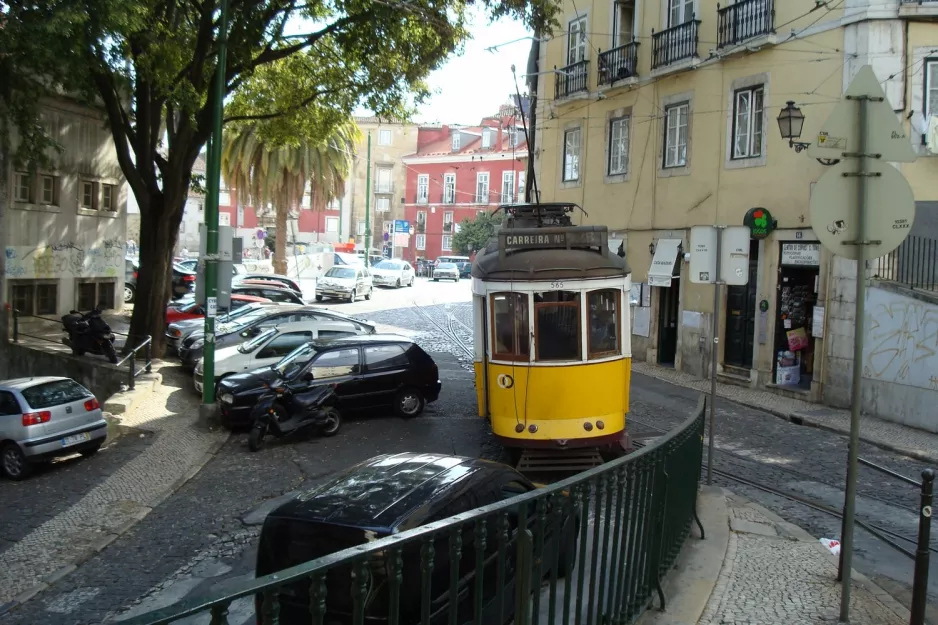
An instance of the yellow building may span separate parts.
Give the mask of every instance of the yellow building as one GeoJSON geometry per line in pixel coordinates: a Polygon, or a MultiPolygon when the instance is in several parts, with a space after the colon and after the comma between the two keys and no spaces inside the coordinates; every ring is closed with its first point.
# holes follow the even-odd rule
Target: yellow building
{"type": "Polygon", "coordinates": [[[711,0],[563,0],[560,31],[537,42],[535,172],[542,201],[575,201],[587,211],[581,222],[607,225],[617,248],[622,241],[633,273],[633,357],[701,375],[709,374],[714,287],[691,283],[688,278],[689,228],[695,225],[741,225],[759,209],[777,222],[765,238],[751,238],[749,285],[722,288],[718,372],[724,379],[760,388],[767,386],[815,400],[825,399],[825,385],[849,384],[849,362],[835,354],[853,331],[849,310],[856,275],[853,261],[834,260],[820,245],[812,227],[809,204],[812,188],[826,167],[782,140],[776,118],[791,100],[805,115],[804,138],[815,136],[859,68],[871,64],[919,156],[917,162],[898,166],[913,187],[918,209],[913,234],[938,240],[938,156],[928,149],[923,135],[932,115],[938,115],[938,4],[935,0],[738,0],[724,7],[711,0]],[[788,330],[804,328],[808,345],[789,358],[788,330]]]}

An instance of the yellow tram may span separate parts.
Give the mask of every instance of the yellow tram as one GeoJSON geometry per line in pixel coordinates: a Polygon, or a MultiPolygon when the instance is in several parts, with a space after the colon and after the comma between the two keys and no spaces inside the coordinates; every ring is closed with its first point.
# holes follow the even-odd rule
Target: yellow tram
{"type": "Polygon", "coordinates": [[[571,216],[576,204],[505,204],[505,221],[497,236],[475,258],[472,269],[474,336],[474,364],[479,414],[489,419],[495,436],[506,447],[523,449],[617,449],[626,447],[625,416],[628,410],[631,363],[630,332],[630,272],[624,259],[609,249],[606,226],[573,226],[571,216]]]}

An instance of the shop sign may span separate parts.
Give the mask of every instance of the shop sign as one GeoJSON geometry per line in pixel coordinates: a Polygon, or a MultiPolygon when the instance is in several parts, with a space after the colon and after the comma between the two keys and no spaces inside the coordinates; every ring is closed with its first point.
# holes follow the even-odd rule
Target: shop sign
{"type": "Polygon", "coordinates": [[[781,254],[781,264],[791,266],[820,266],[821,247],[820,243],[782,243],[781,254]]]}
{"type": "Polygon", "coordinates": [[[777,223],[767,209],[760,207],[750,208],[744,218],[744,225],[749,228],[752,239],[765,239],[771,232],[775,230],[777,223]]]}

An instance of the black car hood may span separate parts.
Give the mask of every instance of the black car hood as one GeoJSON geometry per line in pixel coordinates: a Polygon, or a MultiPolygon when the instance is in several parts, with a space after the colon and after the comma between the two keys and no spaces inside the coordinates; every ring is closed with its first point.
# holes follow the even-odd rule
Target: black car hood
{"type": "Polygon", "coordinates": [[[225,377],[219,384],[219,390],[224,389],[235,394],[248,392],[269,387],[280,380],[279,372],[271,368],[267,368],[245,373],[237,374],[225,377]]]}

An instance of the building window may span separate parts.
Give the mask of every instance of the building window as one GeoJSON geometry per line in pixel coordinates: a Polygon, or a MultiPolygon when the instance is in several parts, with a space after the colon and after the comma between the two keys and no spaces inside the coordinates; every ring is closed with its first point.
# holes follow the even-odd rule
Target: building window
{"type": "Polygon", "coordinates": [[[629,0],[627,1],[620,1],[615,3],[615,17],[613,25],[613,46],[618,47],[626,44],[632,41],[635,10],[635,0],[629,0]]]}
{"type": "Polygon", "coordinates": [[[454,213],[451,211],[447,211],[444,213],[443,226],[443,232],[453,232],[453,225],[454,213]]]}
{"type": "Polygon", "coordinates": [[[529,360],[530,344],[528,305],[528,295],[524,293],[495,293],[491,295],[492,323],[492,358],[498,360],[518,360],[525,361],[529,360]]]}
{"type": "Polygon", "coordinates": [[[53,283],[23,283],[11,282],[11,297],[13,308],[23,315],[55,315],[57,311],[57,285],[53,283]]]}
{"type": "Polygon", "coordinates": [[[230,195],[230,191],[226,190],[219,190],[219,206],[230,206],[231,204],[230,195]]]}
{"type": "Polygon", "coordinates": [[[40,177],[40,203],[46,205],[53,205],[57,204],[58,186],[58,179],[53,176],[44,175],[40,177]]]}
{"type": "Polygon", "coordinates": [[[568,66],[585,60],[587,51],[587,25],[585,16],[582,16],[569,22],[568,29],[568,49],[567,64],[568,66]]]}
{"type": "Polygon", "coordinates": [[[764,119],[764,87],[761,85],[736,91],[734,101],[733,132],[733,144],[732,159],[738,159],[749,158],[761,156],[762,152],[763,125],[764,119]]]}
{"type": "Polygon", "coordinates": [[[475,197],[476,203],[483,204],[489,204],[489,173],[485,172],[477,173],[477,185],[475,197]]]}
{"type": "Polygon", "coordinates": [[[14,200],[18,202],[27,203],[32,202],[32,178],[29,173],[21,172],[15,172],[14,177],[14,200]]]}
{"type": "Polygon", "coordinates": [[[101,186],[102,191],[101,208],[104,211],[115,211],[115,185],[103,184],[101,186]]]}
{"type": "Polygon", "coordinates": [[[339,217],[325,217],[325,227],[327,233],[337,233],[339,228],[339,217]]]}
{"type": "Polygon", "coordinates": [[[520,143],[520,139],[523,133],[517,128],[511,128],[509,131],[509,138],[511,147],[517,147],[520,143]]]}
{"type": "Polygon", "coordinates": [[[452,235],[442,235],[442,243],[441,247],[442,251],[452,251],[452,235]]]}
{"type": "Polygon", "coordinates": [[[581,359],[580,342],[580,334],[579,293],[570,291],[547,291],[534,293],[536,357],[537,361],[569,361],[581,359]]]}
{"type": "Polygon", "coordinates": [[[688,121],[689,103],[686,102],[665,107],[665,114],[666,119],[665,132],[664,168],[684,167],[687,163],[688,121]]]}
{"type": "Polygon", "coordinates": [[[97,306],[104,310],[115,309],[115,293],[116,283],[112,280],[102,280],[100,281],[79,281],[76,286],[77,298],[77,310],[84,311],[90,310],[97,306]]]}
{"type": "Polygon", "coordinates": [[[417,195],[416,202],[419,204],[427,204],[429,197],[429,175],[424,174],[418,175],[417,182],[417,195]]]}
{"type": "Polygon", "coordinates": [[[481,147],[484,149],[489,149],[491,146],[491,132],[487,129],[483,129],[482,132],[481,147]]]}
{"type": "Polygon", "coordinates": [[[426,249],[426,234],[416,234],[416,249],[422,251],[426,249]]]}
{"type": "Polygon", "coordinates": [[[630,119],[626,116],[610,120],[609,127],[609,137],[607,174],[611,176],[627,174],[628,168],[629,142],[629,123],[630,119]]]}
{"type": "Polygon", "coordinates": [[[300,203],[301,208],[305,208],[306,209],[311,208],[311,195],[305,192],[300,203]]]}
{"type": "Polygon", "coordinates": [[[521,170],[518,174],[518,180],[517,201],[521,202],[526,201],[526,189],[525,185],[526,179],[526,172],[521,170]]]}
{"type": "Polygon", "coordinates": [[[589,332],[588,337],[588,352],[589,358],[600,358],[620,354],[619,331],[620,324],[619,315],[619,291],[614,289],[606,289],[588,293],[589,332]]]}
{"type": "Polygon", "coordinates": [[[447,204],[451,204],[455,203],[456,185],[456,178],[455,174],[444,174],[444,181],[443,202],[447,204]]]}
{"type": "Polygon", "coordinates": [[[506,204],[514,201],[515,183],[515,171],[504,171],[503,173],[501,197],[501,203],[506,204]]]}
{"type": "Polygon", "coordinates": [[[376,212],[381,212],[381,213],[390,211],[390,197],[377,197],[375,200],[375,208],[376,212]]]}
{"type": "Polygon", "coordinates": [[[386,221],[382,223],[383,227],[383,232],[389,235],[393,235],[394,231],[394,221],[386,221]]]}
{"type": "Polygon", "coordinates": [[[392,131],[389,129],[380,129],[378,139],[378,144],[382,146],[388,146],[392,145],[392,131]]]}
{"type": "Polygon", "coordinates": [[[426,229],[426,221],[427,215],[426,211],[418,211],[417,214],[416,225],[416,229],[418,233],[424,233],[426,229]]]}
{"type": "Polygon", "coordinates": [[[925,60],[925,108],[924,115],[927,122],[931,115],[938,115],[938,58],[933,58],[925,60]]]}
{"type": "Polygon", "coordinates": [[[95,189],[96,183],[89,181],[80,181],[80,194],[79,198],[80,202],[80,208],[91,210],[96,209],[96,198],[95,189]]]}
{"type": "Polygon", "coordinates": [[[673,27],[690,21],[694,19],[694,0],[669,0],[669,27],[673,27]]]}
{"type": "Polygon", "coordinates": [[[366,228],[366,223],[362,221],[357,223],[357,234],[361,236],[365,234],[366,228]]]}
{"type": "Polygon", "coordinates": [[[377,170],[375,191],[378,193],[392,193],[392,169],[389,167],[378,167],[377,170]]]}
{"type": "Polygon", "coordinates": [[[566,182],[579,180],[579,171],[580,141],[581,131],[578,127],[564,132],[563,163],[563,181],[566,182]]]}
{"type": "Polygon", "coordinates": [[[341,200],[337,198],[333,198],[327,205],[328,210],[341,210],[341,200]]]}
{"type": "Polygon", "coordinates": [[[457,151],[460,149],[461,141],[459,131],[455,131],[452,136],[452,151],[457,151]]]}

